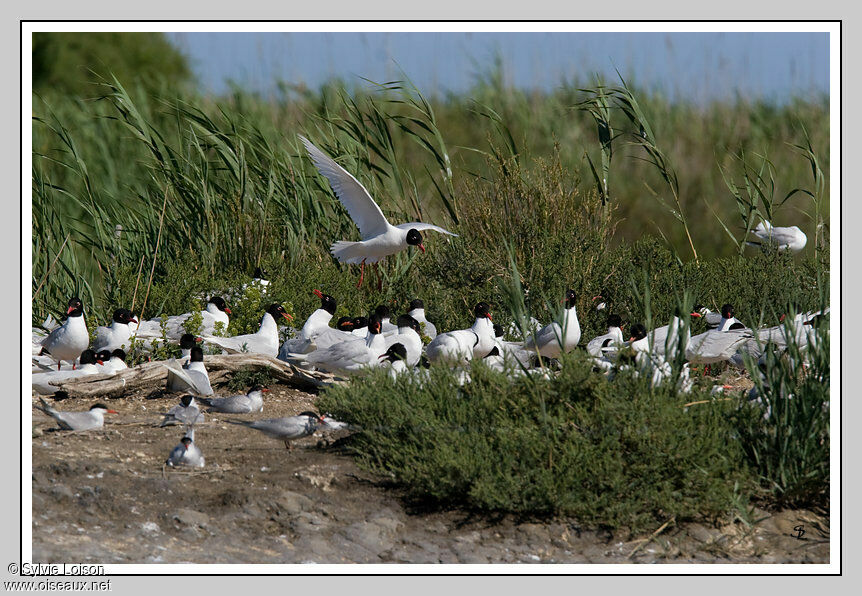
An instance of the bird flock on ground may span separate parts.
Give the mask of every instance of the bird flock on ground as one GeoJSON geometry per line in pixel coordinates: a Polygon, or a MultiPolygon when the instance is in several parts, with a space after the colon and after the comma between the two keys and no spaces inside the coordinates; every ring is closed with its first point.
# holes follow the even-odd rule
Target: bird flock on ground
{"type": "MultiPolygon", "coordinates": [[[[214,351],[266,354],[301,368],[328,372],[344,379],[383,367],[392,377],[425,383],[430,362],[449,366],[462,384],[469,382],[469,366],[474,359],[513,377],[531,374],[553,375],[558,358],[576,349],[581,339],[576,293],[570,288],[562,295],[560,317],[543,325],[534,319],[525,322],[523,331],[514,325],[507,331],[519,341],[507,341],[502,326],[493,322],[491,305],[481,301],[474,306],[471,327],[441,332],[427,318],[423,299],[411,299],[407,312],[394,318],[389,306],[381,305],[366,316],[342,317],[332,325],[338,303],[335,298],[315,288],[320,304],[299,329],[288,328],[288,338],[281,342],[279,325],[293,320],[280,303],[266,307],[257,333],[224,337],[232,312],[223,296],[211,296],[202,312],[199,337],[185,332],[185,324],[195,313],[141,320],[125,307],[115,310],[110,326],[98,327],[92,343],[84,318],[84,305],[78,297],[70,298],[62,325],[50,318],[32,332],[33,391],[39,395],[38,409],[55,419],[61,429],[76,431],[102,428],[105,414],[117,412],[100,403],[83,412],[57,411],[40,396],[56,393],[58,384],[88,375],[112,375],[126,368],[126,351],[133,341],[145,351],[166,337],[179,345],[182,357],[161,362],[167,370],[166,391],[181,394],[180,402],[165,414],[159,426],[183,425],[185,433],[165,462],[166,466],[204,467],[204,455],[194,439],[195,429],[206,418],[198,403],[209,411],[237,415],[262,413],[268,388],[256,385],[245,394],[215,397],[205,365],[202,343],[214,351]]],[[[607,315],[607,332],[585,343],[594,367],[612,379],[626,369],[647,377],[654,388],[671,379],[675,363],[683,363],[675,381],[678,392],[691,391],[688,363],[708,365],[724,361],[743,368],[745,357],[760,358],[767,343],[784,350],[791,341],[802,347],[817,339],[811,328],[827,311],[795,314],[791,321],[763,329],[750,329],[734,317],[733,305],[725,304],[718,313],[697,304],[691,312],[676,311],[666,325],[649,330],[641,323],[632,324],[626,337],[621,316],[612,312],[606,291],[592,299],[595,310],[607,315]],[[692,337],[685,317],[703,317],[709,330],[692,337]]],[[[336,241],[330,251],[339,262],[360,265],[359,287],[363,284],[365,264],[375,265],[383,258],[414,246],[425,252],[420,231],[429,230],[455,236],[441,227],[417,222],[391,225],[363,185],[305,137],[300,137],[313,163],[327,180],[359,230],[361,242],[336,241]]],[[[232,419],[227,422],[252,428],[289,446],[293,440],[314,434],[317,430],[342,428],[344,424],[308,410],[296,416],[257,420],[232,419]]],[[[799,227],[777,228],[764,221],[754,231],[761,245],[775,245],[780,250],[800,251],[807,242],[799,227]]],[[[252,283],[266,289],[265,271],[257,269],[252,283]]],[[[246,290],[245,286],[225,295],[232,299],[246,290]]]]}

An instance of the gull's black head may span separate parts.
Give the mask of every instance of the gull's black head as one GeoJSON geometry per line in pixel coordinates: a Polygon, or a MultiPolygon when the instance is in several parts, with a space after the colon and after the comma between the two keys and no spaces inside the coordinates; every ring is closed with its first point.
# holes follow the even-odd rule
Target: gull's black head
{"type": "Polygon", "coordinates": [[[420,233],[415,229],[411,228],[407,233],[406,237],[406,241],[408,245],[417,246],[422,252],[426,252],[422,243],[422,237],[420,233]]]}
{"type": "Polygon", "coordinates": [[[343,331],[348,332],[352,331],[355,327],[353,319],[345,316],[339,319],[336,325],[336,329],[343,331]]]}
{"type": "Polygon", "coordinates": [[[202,348],[198,346],[191,347],[190,358],[190,362],[203,362],[203,352],[202,348]]]}
{"type": "Polygon", "coordinates": [[[734,317],[734,308],[731,304],[727,303],[722,306],[721,311],[722,317],[728,319],[734,317]]]}
{"type": "Polygon", "coordinates": [[[368,324],[368,332],[372,334],[377,334],[381,333],[382,324],[381,319],[375,312],[369,317],[368,324]]]}
{"type": "Polygon", "coordinates": [[[616,314],[612,314],[608,316],[607,323],[607,327],[621,327],[622,321],[621,317],[616,314]]]}
{"type": "Polygon", "coordinates": [[[409,305],[409,310],[419,309],[423,309],[424,311],[424,302],[420,299],[412,299],[409,305]]]}
{"type": "Polygon", "coordinates": [[[202,341],[202,339],[193,335],[193,334],[186,333],[181,337],[180,344],[181,349],[192,349],[198,342],[202,341]]]}
{"type": "Polygon", "coordinates": [[[268,274],[265,270],[258,266],[255,270],[253,275],[253,279],[268,280],[268,274]]]}
{"type": "Polygon", "coordinates": [[[390,362],[394,362],[398,360],[406,360],[407,354],[406,348],[403,344],[399,343],[395,343],[379,358],[382,360],[386,360],[390,362]]]}
{"type": "Polygon", "coordinates": [[[106,362],[110,359],[112,354],[110,350],[104,349],[106,350],[100,350],[96,355],[97,361],[106,362]]]}
{"type": "Polygon", "coordinates": [[[120,359],[121,361],[125,361],[125,360],[127,356],[126,352],[123,350],[118,348],[118,349],[113,350],[111,353],[111,357],[115,357],[120,359]]]}
{"type": "Polygon", "coordinates": [[[283,306],[277,303],[273,303],[267,308],[266,312],[268,313],[277,321],[281,318],[287,319],[288,321],[292,321],[293,317],[287,313],[283,306]]]}
{"type": "Polygon", "coordinates": [[[83,304],[81,300],[77,297],[73,297],[68,301],[66,317],[75,317],[83,315],[83,304]]]}
{"type": "Polygon", "coordinates": [[[576,295],[573,289],[567,289],[565,296],[565,308],[570,309],[576,306],[576,295]]]}
{"type": "Polygon", "coordinates": [[[494,324],[493,327],[495,335],[495,337],[502,337],[504,334],[504,330],[501,324],[494,324]]]}
{"type": "Polygon", "coordinates": [[[209,302],[215,305],[219,310],[228,313],[226,314],[231,314],[231,310],[228,307],[226,303],[222,298],[218,296],[213,296],[215,297],[210,298],[209,302]]]}
{"type": "Polygon", "coordinates": [[[181,444],[185,446],[186,448],[193,443],[193,442],[192,438],[188,436],[184,436],[181,440],[181,444]]]}
{"type": "Polygon", "coordinates": [[[489,304],[485,302],[479,302],[474,308],[474,314],[476,318],[487,318],[492,321],[491,312],[491,308],[489,304]]]}
{"type": "Polygon", "coordinates": [[[391,317],[391,311],[389,307],[383,304],[377,306],[374,312],[381,320],[388,319],[391,317]]]}
{"type": "Polygon", "coordinates": [[[117,413],[112,410],[106,405],[102,403],[97,403],[90,407],[89,410],[100,409],[105,410],[106,412],[117,413]]]}
{"type": "Polygon", "coordinates": [[[185,395],[181,397],[180,402],[183,407],[189,407],[193,400],[193,396],[191,395],[185,395]]]}
{"type": "Polygon", "coordinates": [[[328,312],[332,315],[336,314],[335,313],[337,304],[335,299],[331,296],[327,294],[323,294],[320,290],[316,289],[312,291],[317,297],[321,299],[321,304],[320,308],[328,312]]]}
{"type": "Polygon", "coordinates": [[[91,349],[87,349],[82,352],[79,358],[80,364],[95,364],[97,361],[97,355],[95,351],[91,349]]]}
{"type": "Polygon", "coordinates": [[[630,328],[631,338],[635,340],[635,341],[640,340],[645,338],[647,334],[647,331],[644,325],[640,324],[635,324],[630,328]]]}
{"type": "Polygon", "coordinates": [[[417,333],[421,334],[421,328],[419,322],[411,316],[405,314],[399,316],[397,320],[397,326],[400,328],[411,328],[417,333]]]}
{"type": "Polygon", "coordinates": [[[119,323],[123,324],[127,324],[131,322],[138,322],[135,318],[133,313],[130,310],[123,308],[115,310],[113,317],[113,321],[119,323]]]}
{"type": "Polygon", "coordinates": [[[364,328],[368,326],[368,319],[363,316],[359,316],[354,319],[354,328],[359,329],[364,328]]]}

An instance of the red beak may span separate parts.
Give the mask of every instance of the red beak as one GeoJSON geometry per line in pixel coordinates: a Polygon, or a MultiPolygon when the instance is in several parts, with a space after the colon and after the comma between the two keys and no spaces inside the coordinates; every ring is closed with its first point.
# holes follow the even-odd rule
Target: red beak
{"type": "Polygon", "coordinates": [[[133,322],[137,324],[138,322],[138,320],[134,318],[131,318],[129,322],[133,322]]]}
{"type": "Polygon", "coordinates": [[[318,298],[322,299],[323,297],[323,296],[322,292],[318,289],[314,289],[313,292],[318,298]]]}
{"type": "Polygon", "coordinates": [[[110,409],[105,412],[113,414],[118,414],[118,412],[114,410],[110,409]]]}
{"type": "Polygon", "coordinates": [[[700,318],[703,316],[699,313],[697,312],[693,312],[689,314],[693,317],[700,318]]]}
{"type": "Polygon", "coordinates": [[[270,392],[272,391],[267,388],[264,388],[260,391],[265,392],[270,392]]]}
{"type": "Polygon", "coordinates": [[[67,315],[73,311],[74,309],[74,307],[68,307],[67,311],[67,315]]]}
{"type": "Polygon", "coordinates": [[[282,316],[288,320],[288,321],[292,321],[293,319],[293,318],[290,314],[286,313],[282,313],[282,316]]]}
{"type": "Polygon", "coordinates": [[[424,253],[425,253],[425,249],[422,243],[421,242],[418,246],[419,249],[424,253]]]}
{"type": "Polygon", "coordinates": [[[779,321],[782,322],[786,318],[786,314],[782,314],[779,321]]]}
{"type": "Polygon", "coordinates": [[[202,340],[202,338],[200,337],[195,337],[195,342],[201,342],[202,340]]]}
{"type": "Polygon", "coordinates": [[[594,297],[593,296],[592,301],[594,301],[600,298],[604,298],[600,295],[598,295],[594,297]]]}
{"type": "Polygon", "coordinates": [[[102,360],[98,359],[96,360],[97,364],[103,365],[105,363],[102,360]]]}
{"type": "Polygon", "coordinates": [[[493,320],[491,314],[489,313],[486,315],[489,320],[493,320]]]}

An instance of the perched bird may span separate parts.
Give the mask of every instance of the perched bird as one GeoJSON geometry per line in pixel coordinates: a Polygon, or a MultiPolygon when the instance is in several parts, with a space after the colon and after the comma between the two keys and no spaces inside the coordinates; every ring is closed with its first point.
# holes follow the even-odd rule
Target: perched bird
{"type": "Polygon", "coordinates": [[[112,351],[115,349],[126,349],[130,347],[130,340],[132,333],[130,323],[139,323],[130,310],[122,308],[114,311],[112,322],[110,326],[99,326],[96,331],[96,338],[93,343],[93,349],[97,351],[104,350],[112,351]]]}
{"type": "MultiPolygon", "coordinates": [[[[229,322],[229,315],[232,314],[224,299],[219,296],[213,296],[208,302],[205,309],[200,312],[202,318],[201,335],[212,335],[216,329],[216,324],[221,323],[226,332],[229,322]]],[[[161,318],[154,318],[147,321],[142,321],[136,329],[132,326],[133,334],[137,337],[147,339],[156,339],[161,338],[161,318]]],[[[186,331],[183,325],[194,313],[184,313],[184,314],[166,318],[166,332],[168,339],[179,340],[186,331]]]]}
{"type": "Polygon", "coordinates": [[[426,355],[430,361],[445,361],[462,364],[476,358],[484,358],[495,346],[495,334],[489,304],[480,301],[474,308],[475,321],[472,327],[468,329],[457,330],[439,334],[426,346],[426,355]]]}
{"type": "Polygon", "coordinates": [[[47,395],[52,395],[59,390],[57,383],[67,382],[80,377],[105,373],[98,365],[104,364],[97,356],[93,350],[87,349],[82,352],[79,359],[80,365],[74,370],[66,370],[50,371],[32,374],[32,389],[40,394],[47,395]]]}
{"type": "Polygon", "coordinates": [[[318,171],[328,180],[337,197],[359,229],[362,240],[358,242],[337,241],[332,245],[331,252],[339,262],[362,265],[358,288],[362,284],[365,263],[375,263],[385,257],[406,249],[410,246],[416,246],[424,252],[420,230],[432,230],[453,236],[457,236],[440,227],[429,224],[414,222],[391,226],[380,209],[363,185],[343,168],[304,137],[299,135],[318,171]]]}
{"type": "Polygon", "coordinates": [[[183,395],[180,400],[180,404],[176,405],[167,412],[159,426],[162,427],[170,425],[177,425],[181,424],[188,425],[193,425],[199,423],[203,423],[206,419],[195,402],[193,395],[183,395]]]}
{"type": "Polygon", "coordinates": [[[278,321],[281,317],[290,321],[293,317],[287,313],[282,305],[275,303],[269,306],[263,315],[259,329],[256,333],[229,337],[202,336],[204,341],[217,346],[230,353],[260,353],[274,357],[278,356],[279,348],[278,321]]]}
{"type": "Polygon", "coordinates": [[[424,335],[432,340],[436,337],[437,331],[434,324],[427,320],[425,312],[424,302],[420,299],[411,300],[407,314],[415,319],[420,325],[421,330],[420,335],[424,335]]]}
{"type": "Polygon", "coordinates": [[[570,352],[576,347],[580,339],[581,332],[576,310],[576,295],[572,289],[567,289],[564,299],[565,307],[562,324],[555,321],[545,326],[534,335],[528,337],[524,345],[525,349],[536,352],[547,358],[557,358],[564,352],[570,352]]]}
{"type": "Polygon", "coordinates": [[[180,444],[173,449],[165,462],[167,466],[175,467],[179,465],[203,468],[205,464],[205,459],[201,451],[194,442],[194,430],[192,427],[181,440],[180,444]]]}
{"type": "Polygon", "coordinates": [[[75,369],[74,362],[89,345],[90,339],[83,315],[83,303],[77,296],[69,299],[66,316],[66,321],[61,325],[53,330],[42,340],[39,355],[48,354],[57,361],[58,371],[60,370],[60,361],[72,362],[75,369]]]}
{"type": "Polygon", "coordinates": [[[212,395],[213,392],[203,360],[203,352],[200,347],[196,346],[191,349],[190,360],[181,366],[175,359],[160,363],[168,369],[167,382],[167,390],[173,392],[188,392],[203,396],[212,395]]]}
{"type": "Polygon", "coordinates": [[[320,307],[311,314],[296,337],[285,340],[279,349],[277,357],[281,360],[287,360],[289,354],[306,354],[321,347],[316,341],[328,333],[333,331],[333,342],[322,341],[322,348],[326,347],[335,341],[335,337],[345,338],[341,335],[346,332],[330,328],[329,324],[337,308],[336,300],[332,296],[322,293],[318,288],[312,291],[321,301],[320,307]]]}
{"type": "Polygon", "coordinates": [[[420,326],[418,321],[411,316],[407,315],[400,315],[397,321],[396,333],[384,337],[386,349],[399,342],[406,350],[405,358],[407,367],[413,367],[418,364],[422,353],[423,344],[420,334],[420,326]]]}
{"type": "Polygon", "coordinates": [[[759,238],[761,242],[747,241],[747,245],[759,246],[763,249],[770,247],[774,247],[780,251],[789,250],[793,252],[799,252],[804,248],[807,242],[807,237],[798,226],[784,227],[775,227],[768,221],[764,220],[757,225],[754,231],[755,236],[759,238]]]}
{"type": "Polygon", "coordinates": [[[260,385],[255,385],[246,394],[220,398],[200,398],[200,402],[210,407],[208,411],[212,412],[231,413],[248,413],[259,412],[263,410],[263,393],[270,392],[270,390],[260,385]]]}
{"type": "Polygon", "coordinates": [[[56,420],[60,428],[64,430],[78,431],[102,428],[104,423],[104,415],[107,413],[117,414],[117,412],[100,403],[94,405],[87,411],[79,412],[65,411],[65,412],[54,409],[41,398],[39,398],[41,405],[33,405],[37,408],[56,420]]]}
{"type": "Polygon", "coordinates": [[[587,346],[587,350],[592,356],[599,357],[607,350],[614,350],[623,344],[624,340],[622,332],[622,320],[619,315],[613,314],[608,316],[607,322],[608,330],[606,334],[597,337],[588,342],[587,346]]]}
{"type": "Polygon", "coordinates": [[[228,420],[229,423],[248,427],[259,431],[272,438],[283,441],[287,449],[292,449],[290,441],[312,435],[319,428],[325,424],[324,417],[309,411],[304,411],[298,415],[289,417],[266,419],[255,421],[248,421],[228,420]]]}
{"type": "Polygon", "coordinates": [[[304,361],[320,369],[334,374],[351,375],[360,372],[368,367],[379,366],[378,357],[386,351],[386,343],[381,331],[380,319],[377,315],[373,314],[368,325],[368,331],[365,341],[350,340],[337,343],[323,349],[319,349],[307,355],[304,361]]]}

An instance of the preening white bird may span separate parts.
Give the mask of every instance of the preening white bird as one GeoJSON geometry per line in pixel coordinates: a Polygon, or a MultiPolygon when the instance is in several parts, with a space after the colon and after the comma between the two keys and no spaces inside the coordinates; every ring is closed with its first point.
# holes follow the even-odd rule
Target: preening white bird
{"type": "Polygon", "coordinates": [[[465,329],[439,334],[426,346],[426,355],[430,361],[446,361],[456,364],[463,364],[475,358],[483,358],[495,347],[495,334],[489,304],[480,301],[474,308],[475,321],[471,329],[465,329]]]}
{"type": "Polygon", "coordinates": [[[622,331],[622,320],[619,315],[613,314],[607,318],[608,332],[593,339],[587,345],[587,350],[589,354],[596,357],[600,357],[607,351],[612,351],[621,347],[624,342],[622,331]]]}
{"type": "Polygon", "coordinates": [[[337,302],[332,296],[322,293],[318,288],[312,291],[321,301],[321,306],[311,314],[296,337],[285,340],[278,352],[278,359],[287,360],[289,354],[306,354],[320,348],[325,348],[339,340],[344,340],[349,333],[328,327],[337,307],[337,302]]]}
{"type": "Polygon", "coordinates": [[[362,268],[358,287],[362,283],[365,263],[375,263],[385,257],[407,249],[410,246],[416,246],[424,252],[425,248],[422,242],[421,230],[431,230],[454,236],[456,235],[440,227],[428,223],[412,222],[393,226],[387,220],[379,207],[362,184],[357,179],[304,137],[299,135],[314,164],[322,175],[326,177],[337,197],[359,229],[362,240],[358,242],[338,241],[331,246],[331,253],[341,263],[360,264],[362,268]]]}
{"type": "MultiPolygon", "coordinates": [[[[218,296],[214,296],[208,301],[205,310],[199,311],[202,317],[202,325],[201,334],[211,335],[215,332],[216,324],[221,323],[226,332],[229,322],[229,315],[232,314],[224,299],[218,296]]],[[[142,321],[136,328],[134,323],[131,327],[133,335],[141,339],[159,339],[162,335],[161,326],[162,322],[161,318],[154,318],[147,321],[142,321]]],[[[194,313],[186,313],[176,316],[168,317],[166,321],[166,332],[168,339],[179,340],[186,331],[182,324],[194,313]]]]}
{"type": "Polygon", "coordinates": [[[427,320],[425,312],[424,302],[420,299],[413,299],[410,303],[410,310],[406,313],[417,321],[418,321],[422,330],[420,334],[423,334],[432,340],[436,337],[437,331],[434,324],[427,320]]]}
{"type": "Polygon", "coordinates": [[[258,353],[276,357],[279,351],[278,320],[283,318],[291,322],[292,316],[287,313],[282,305],[274,303],[268,307],[261,320],[260,328],[256,333],[229,337],[203,336],[204,342],[215,345],[230,353],[258,353]]]}
{"type": "Polygon", "coordinates": [[[749,241],[747,244],[754,246],[760,245],[762,249],[773,246],[780,251],[789,250],[793,252],[799,252],[804,248],[807,242],[807,237],[798,226],[782,227],[775,227],[768,221],[764,220],[756,226],[754,233],[762,242],[749,241]]]}
{"type": "Polygon", "coordinates": [[[563,300],[565,304],[565,311],[561,322],[553,322],[547,325],[534,335],[528,337],[524,345],[525,349],[537,352],[546,358],[557,358],[564,352],[570,352],[576,347],[580,339],[581,332],[576,309],[576,295],[572,289],[568,289],[563,300]]]}

